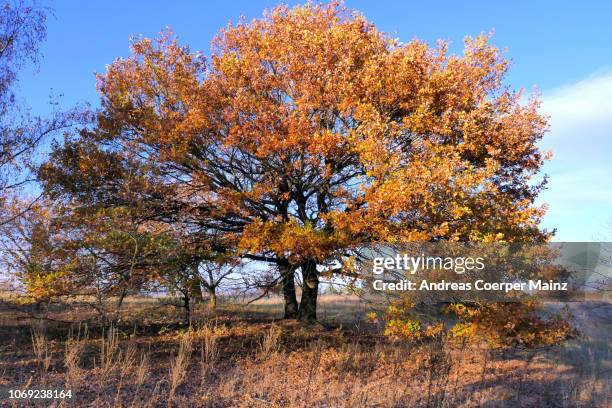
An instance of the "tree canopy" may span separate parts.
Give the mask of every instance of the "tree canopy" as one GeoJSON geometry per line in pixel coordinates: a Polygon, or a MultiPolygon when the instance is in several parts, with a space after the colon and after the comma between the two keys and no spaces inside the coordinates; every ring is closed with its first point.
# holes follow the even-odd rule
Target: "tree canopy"
{"type": "Polygon", "coordinates": [[[49,161],[38,171],[46,193],[64,207],[93,215],[121,207],[137,218],[142,228],[180,229],[193,247],[269,263],[277,268],[283,283],[287,317],[314,320],[320,275],[357,273],[352,260],[361,245],[442,240],[465,241],[546,241],[551,234],[538,226],[545,209],[533,204],[544,183],[533,181],[546,157],[536,145],[547,129],[547,119],[538,113],[538,98],[522,103],[522,93],[503,84],[509,63],[485,35],[466,39],[463,55],[452,55],[443,41],[433,47],[417,39],[404,44],[380,31],[361,15],[336,3],[328,5],[280,6],[256,20],[226,26],[214,39],[210,58],[179,43],[173,33],[165,30],[157,39],[138,39],[131,44],[132,55],[112,63],[97,79],[102,104],[95,125],[56,145],[49,161]],[[301,305],[296,300],[294,275],[299,270],[303,278],[301,305]]]}

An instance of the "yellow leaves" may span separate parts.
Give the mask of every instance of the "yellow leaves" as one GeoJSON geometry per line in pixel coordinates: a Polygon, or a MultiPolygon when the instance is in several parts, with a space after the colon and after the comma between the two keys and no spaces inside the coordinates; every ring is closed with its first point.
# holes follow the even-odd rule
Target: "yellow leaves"
{"type": "Polygon", "coordinates": [[[432,236],[436,237],[437,236],[447,236],[449,232],[449,223],[447,222],[443,222],[443,223],[439,225],[432,228],[432,236]]]}
{"type": "Polygon", "coordinates": [[[414,310],[416,305],[408,301],[404,300],[393,302],[389,305],[385,314],[385,329],[384,334],[387,336],[404,340],[418,340],[439,337],[446,334],[443,323],[438,321],[434,321],[427,323],[414,310]]]}
{"type": "Polygon", "coordinates": [[[502,233],[498,233],[496,234],[485,234],[482,239],[482,242],[503,242],[504,234],[502,233]]]}
{"type": "Polygon", "coordinates": [[[439,322],[434,324],[429,325],[425,328],[424,335],[426,337],[431,338],[438,337],[444,334],[444,327],[443,323],[439,322]]]}
{"type": "MultiPolygon", "coordinates": [[[[390,304],[385,315],[385,335],[395,338],[406,340],[417,340],[445,336],[456,339],[464,338],[477,343],[485,340],[492,347],[524,346],[530,348],[553,345],[563,341],[574,334],[567,321],[567,317],[560,314],[547,319],[542,318],[538,312],[539,303],[531,301],[508,303],[489,303],[477,305],[467,305],[460,303],[451,304],[445,308],[444,313],[453,315],[456,320],[452,327],[446,329],[441,321],[434,320],[428,323],[414,310],[415,304],[407,301],[398,301],[390,304]]],[[[367,316],[370,321],[377,322],[376,313],[367,316]]]]}
{"type": "Polygon", "coordinates": [[[378,316],[376,312],[370,312],[366,314],[366,321],[370,322],[371,323],[377,323],[378,321],[378,316]]]}
{"type": "Polygon", "coordinates": [[[240,250],[257,252],[267,250],[272,250],[280,257],[287,257],[291,263],[297,264],[307,259],[315,260],[319,262],[324,262],[337,247],[347,245],[341,241],[339,236],[334,234],[331,235],[316,229],[310,224],[302,226],[293,221],[285,223],[273,222],[265,222],[258,220],[247,227],[242,235],[239,245],[240,250]]]}
{"type": "Polygon", "coordinates": [[[462,304],[453,304],[446,308],[446,312],[454,314],[459,320],[449,332],[451,336],[456,338],[465,337],[474,341],[486,340],[493,347],[506,347],[519,345],[530,348],[553,345],[563,341],[574,334],[567,321],[567,317],[558,314],[548,319],[541,317],[539,311],[539,303],[529,300],[521,302],[501,303],[488,303],[475,306],[469,306],[462,304]]]}
{"type": "Polygon", "coordinates": [[[30,271],[24,278],[27,297],[37,301],[51,298],[55,296],[60,296],[69,292],[72,287],[69,272],[69,268],[65,268],[57,271],[30,271]]]}

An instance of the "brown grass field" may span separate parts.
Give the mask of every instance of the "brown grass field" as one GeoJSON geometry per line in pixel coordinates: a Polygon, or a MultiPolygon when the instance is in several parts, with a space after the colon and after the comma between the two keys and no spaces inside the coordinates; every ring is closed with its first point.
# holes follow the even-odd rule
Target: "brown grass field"
{"type": "Polygon", "coordinates": [[[368,307],[357,299],[345,296],[325,295],[320,301],[319,316],[321,324],[310,328],[279,320],[282,306],[278,298],[265,299],[249,305],[222,302],[217,312],[209,312],[205,305],[196,306],[190,328],[181,322],[181,310],[150,298],[129,298],[113,326],[98,322],[94,311],[73,306],[54,306],[44,321],[12,308],[6,300],[0,307],[0,406],[157,407],[521,407],[611,407],[612,363],[610,349],[612,334],[612,304],[603,302],[571,303],[570,308],[581,336],[561,346],[538,350],[490,350],[482,345],[452,344],[444,340],[410,343],[385,338],[380,327],[363,319],[368,307]],[[71,399],[9,399],[9,390],[72,390],[71,399]]]}

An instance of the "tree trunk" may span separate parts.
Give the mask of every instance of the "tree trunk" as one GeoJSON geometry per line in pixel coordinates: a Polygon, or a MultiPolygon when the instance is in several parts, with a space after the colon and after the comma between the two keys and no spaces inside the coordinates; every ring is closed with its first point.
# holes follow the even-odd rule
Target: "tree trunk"
{"type": "Polygon", "coordinates": [[[209,309],[214,310],[215,310],[217,306],[217,302],[216,289],[215,287],[210,287],[208,290],[209,296],[208,305],[209,309]]]}
{"type": "Polygon", "coordinates": [[[194,275],[190,281],[191,298],[192,298],[194,302],[198,303],[202,303],[203,301],[203,296],[201,286],[201,279],[198,275],[194,275]]]}
{"type": "Polygon", "coordinates": [[[122,304],[127,294],[127,286],[124,285],[122,288],[117,301],[116,308],[118,311],[122,306],[122,304]]]}
{"type": "Polygon", "coordinates": [[[303,286],[301,300],[299,310],[299,320],[303,322],[311,323],[316,321],[317,317],[316,313],[317,305],[318,288],[319,282],[317,269],[316,268],[317,264],[313,261],[307,261],[301,266],[303,279],[303,286]]]}
{"type": "Polygon", "coordinates": [[[282,277],[282,285],[284,301],[284,319],[294,319],[298,317],[298,304],[296,296],[295,285],[294,269],[287,264],[279,265],[279,269],[282,277]]]}
{"type": "Polygon", "coordinates": [[[190,317],[191,310],[190,309],[190,299],[188,291],[184,291],[186,292],[183,292],[183,305],[185,312],[185,319],[186,323],[190,323],[191,322],[190,317]]]}

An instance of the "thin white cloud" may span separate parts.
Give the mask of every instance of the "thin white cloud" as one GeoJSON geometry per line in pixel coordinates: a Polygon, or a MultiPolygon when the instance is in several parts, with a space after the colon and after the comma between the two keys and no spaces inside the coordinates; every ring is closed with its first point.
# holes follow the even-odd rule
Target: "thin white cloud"
{"type": "Polygon", "coordinates": [[[609,163],[612,153],[612,74],[602,76],[592,77],[552,92],[544,97],[542,112],[550,116],[550,132],[545,138],[542,144],[544,148],[551,148],[566,165],[571,164],[581,168],[586,165],[586,161],[601,160],[609,163]]]}
{"type": "Polygon", "coordinates": [[[550,131],[541,143],[542,148],[553,150],[553,159],[545,165],[544,171],[550,175],[548,189],[541,195],[541,201],[549,204],[549,212],[545,220],[546,226],[559,228],[558,238],[565,240],[590,240],[601,233],[603,227],[612,216],[612,73],[587,78],[574,84],[560,88],[543,96],[542,112],[550,116],[550,131]]]}
{"type": "Polygon", "coordinates": [[[612,114],[612,105],[611,101],[612,91],[612,73],[605,75],[594,76],[573,84],[557,89],[545,97],[545,102],[543,108],[544,112],[551,114],[553,120],[559,122],[570,122],[581,119],[603,119],[610,118],[612,114]]]}

